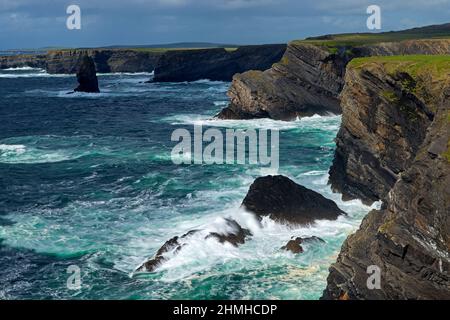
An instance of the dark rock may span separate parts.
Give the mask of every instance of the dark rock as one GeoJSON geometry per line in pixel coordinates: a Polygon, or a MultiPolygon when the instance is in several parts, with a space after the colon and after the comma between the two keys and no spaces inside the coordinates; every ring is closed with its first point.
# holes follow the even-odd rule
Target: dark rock
{"type": "Polygon", "coordinates": [[[281,61],[273,65],[272,68],[263,72],[251,71],[235,75],[228,93],[231,100],[230,105],[216,116],[222,119],[244,119],[265,117],[280,120],[292,120],[298,117],[310,116],[315,114],[324,115],[331,113],[338,114],[342,112],[339,103],[339,95],[343,87],[346,65],[354,57],[418,54],[450,54],[450,40],[444,39],[435,39],[431,40],[410,40],[398,42],[371,44],[358,47],[340,45],[330,50],[330,48],[298,41],[290,43],[281,61]]]}
{"type": "Polygon", "coordinates": [[[86,55],[81,57],[79,65],[77,72],[77,79],[80,85],[73,91],[78,92],[96,93],[100,92],[98,85],[98,80],[96,74],[96,70],[95,65],[93,59],[86,55]]]}
{"type": "Polygon", "coordinates": [[[161,52],[142,51],[125,49],[91,49],[87,50],[71,50],[49,51],[46,57],[46,69],[49,74],[73,74],[77,72],[79,56],[86,54],[94,60],[97,72],[102,73],[131,72],[151,72],[155,69],[156,63],[163,53],[161,52]]]}
{"type": "MultiPolygon", "coordinates": [[[[163,263],[167,261],[168,257],[167,258],[168,253],[175,255],[184,247],[189,245],[188,238],[203,230],[192,230],[180,237],[177,236],[167,241],[157,252],[153,257],[136,269],[136,272],[155,272],[163,263]]],[[[221,243],[229,243],[236,247],[241,244],[245,243],[246,238],[253,234],[247,229],[242,228],[237,222],[231,219],[225,219],[226,227],[232,231],[225,233],[212,232],[206,235],[204,239],[214,238],[221,243]]]]}
{"type": "Polygon", "coordinates": [[[325,49],[314,45],[290,43],[281,61],[273,65],[271,69],[264,71],[250,71],[235,75],[228,94],[231,100],[230,106],[216,116],[222,119],[232,119],[239,118],[244,119],[265,117],[280,120],[291,120],[298,117],[332,113],[339,114],[340,110],[338,96],[343,84],[343,75],[348,58],[344,55],[340,56],[332,54],[325,49]]]}
{"type": "Polygon", "coordinates": [[[4,56],[0,56],[0,69],[17,68],[28,67],[35,68],[39,68],[43,69],[46,68],[46,55],[44,54],[33,55],[27,54],[20,54],[22,55],[4,56]]]}
{"type": "Polygon", "coordinates": [[[262,45],[258,46],[244,46],[232,51],[228,51],[224,48],[185,50],[175,50],[164,53],[156,65],[153,82],[173,82],[194,81],[204,79],[219,81],[231,81],[234,74],[244,72],[248,70],[265,70],[271,67],[273,63],[278,62],[286,49],[286,45],[262,45]]]}
{"type": "Polygon", "coordinates": [[[295,254],[303,253],[304,251],[303,246],[302,248],[301,244],[303,240],[302,238],[295,238],[297,239],[291,240],[284,246],[280,248],[282,250],[290,251],[295,254]]]}
{"type": "MultiPolygon", "coordinates": [[[[434,300],[450,300],[450,262],[448,254],[450,246],[450,163],[445,153],[437,154],[442,148],[437,148],[432,145],[443,138],[450,144],[450,90],[448,75],[441,78],[434,73],[432,65],[417,73],[422,76],[416,78],[422,90],[414,90],[420,98],[420,92],[428,92],[425,108],[434,110],[434,121],[427,121],[422,108],[415,108],[414,113],[419,119],[414,126],[401,125],[399,129],[402,133],[398,138],[407,141],[408,137],[419,132],[421,136],[418,146],[409,146],[409,153],[405,153],[405,145],[393,141],[374,154],[380,157],[380,150],[385,154],[394,153],[403,161],[408,160],[400,176],[386,197],[382,209],[371,211],[363,221],[358,231],[347,239],[343,245],[336,263],[331,266],[323,299],[345,299],[415,300],[419,299],[434,300]],[[378,266],[381,272],[381,289],[370,290],[367,285],[369,266],[378,266]],[[435,157],[430,157],[430,148],[435,157]]],[[[394,68],[383,68],[368,64],[359,67],[359,74],[366,74],[358,89],[346,91],[347,98],[364,110],[366,101],[370,101],[378,91],[370,88],[397,87],[397,83],[388,76],[386,70],[394,68]],[[368,72],[372,73],[373,80],[368,79],[368,72]]],[[[359,138],[364,143],[380,141],[379,130],[371,130],[359,138]]],[[[371,126],[378,121],[373,117],[365,117],[362,122],[352,113],[353,120],[364,127],[371,126]]],[[[399,122],[399,117],[391,117],[384,120],[387,128],[395,127],[399,122]]],[[[411,101],[410,93],[406,90],[398,95],[398,99],[406,98],[411,101]]],[[[352,85],[356,85],[355,73],[347,72],[353,77],[348,79],[352,85]]],[[[354,173],[363,174],[367,171],[356,168],[354,173]]],[[[386,167],[399,162],[386,161],[386,167]]],[[[379,117],[384,113],[380,112],[374,115],[379,117]]],[[[344,117],[348,110],[344,108],[344,117]]]]}
{"type": "Polygon", "coordinates": [[[346,84],[341,94],[341,105],[343,109],[342,123],[336,139],[337,146],[332,166],[330,170],[330,183],[334,191],[342,193],[344,200],[354,199],[358,198],[369,204],[384,198],[391,189],[402,171],[409,167],[426,135],[426,131],[433,119],[432,107],[426,105],[421,97],[410,93],[420,87],[424,95],[432,95],[431,88],[427,88],[427,84],[417,84],[410,76],[400,72],[395,74],[387,74],[382,64],[374,63],[364,69],[348,67],[346,77],[346,84]]]}
{"type": "Polygon", "coordinates": [[[281,247],[281,251],[282,250],[290,251],[295,254],[303,253],[304,251],[303,247],[300,245],[307,243],[315,243],[313,242],[320,243],[324,243],[326,242],[322,239],[318,237],[314,236],[310,237],[304,238],[300,238],[302,237],[292,238],[285,246],[281,247]]]}
{"type": "Polygon", "coordinates": [[[164,263],[167,259],[165,256],[167,253],[172,252],[175,254],[183,248],[184,244],[181,244],[180,241],[185,239],[193,235],[199,231],[197,230],[192,230],[180,237],[177,236],[172,238],[163,244],[163,245],[157,252],[154,257],[146,262],[135,271],[140,272],[153,272],[164,263]]]}
{"type": "Polygon", "coordinates": [[[227,242],[237,247],[240,244],[244,244],[247,237],[252,235],[252,234],[248,229],[244,229],[235,221],[230,219],[226,219],[227,226],[233,229],[233,232],[225,234],[221,234],[214,232],[209,234],[206,238],[207,239],[213,237],[211,238],[216,238],[220,243],[224,243],[227,242]]]}
{"type": "Polygon", "coordinates": [[[333,220],[337,219],[340,215],[345,214],[334,202],[324,197],[316,192],[297,184],[288,178],[283,176],[269,176],[256,179],[252,185],[242,204],[246,209],[254,213],[259,217],[268,216],[277,221],[284,223],[300,224],[301,225],[313,223],[316,220],[326,219],[333,220]]]}

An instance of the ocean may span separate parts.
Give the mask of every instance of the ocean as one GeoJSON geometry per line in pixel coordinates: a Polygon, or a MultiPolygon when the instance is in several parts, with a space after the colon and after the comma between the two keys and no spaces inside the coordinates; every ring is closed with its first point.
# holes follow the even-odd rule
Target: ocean
{"type": "Polygon", "coordinates": [[[264,119],[240,121],[212,119],[229,102],[226,93],[230,83],[204,80],[188,83],[145,83],[153,74],[99,74],[100,94],[67,93],[77,86],[75,75],[49,75],[44,70],[23,68],[0,71],[0,299],[319,299],[325,287],[329,267],[335,260],[346,237],[357,229],[363,217],[372,209],[358,201],[342,202],[339,195],[331,192],[327,182],[335,146],[334,139],[340,125],[340,116],[315,116],[287,122],[264,119]],[[205,128],[278,129],[280,133],[280,166],[278,170],[256,165],[175,165],[171,159],[171,150],[176,143],[170,140],[174,129],[183,128],[193,131],[193,124],[201,124],[205,128]],[[309,227],[284,226],[266,218],[258,225],[249,213],[242,211],[240,205],[254,179],[267,174],[282,174],[336,202],[348,214],[335,221],[320,221],[309,227]],[[165,241],[197,228],[215,231],[224,229],[224,217],[232,217],[254,235],[240,247],[220,243],[215,240],[192,237],[189,244],[154,273],[136,275],[134,271],[143,261],[153,256],[165,241]],[[294,236],[318,236],[327,243],[305,245],[305,253],[297,255],[280,250],[294,236]],[[69,266],[77,266],[81,273],[81,289],[68,289],[69,266]]]}

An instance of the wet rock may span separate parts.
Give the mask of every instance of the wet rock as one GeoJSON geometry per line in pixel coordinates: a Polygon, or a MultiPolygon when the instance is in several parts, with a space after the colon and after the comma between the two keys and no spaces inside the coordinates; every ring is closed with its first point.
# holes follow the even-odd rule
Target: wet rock
{"type": "Polygon", "coordinates": [[[157,252],[152,259],[147,261],[135,271],[140,272],[153,272],[164,263],[167,259],[166,254],[171,253],[175,254],[179,252],[183,248],[185,244],[181,243],[182,240],[185,240],[200,231],[198,230],[191,230],[185,234],[180,237],[176,236],[165,242],[161,248],[157,252]]]}
{"type": "Polygon", "coordinates": [[[250,188],[242,204],[244,208],[254,213],[260,218],[265,216],[269,216],[274,220],[280,222],[301,225],[311,224],[316,220],[323,220],[321,219],[333,220],[337,219],[340,215],[345,214],[332,200],[327,199],[318,193],[297,184],[288,178],[283,176],[267,176],[256,179],[250,188]]]}
{"type": "Polygon", "coordinates": [[[298,238],[289,241],[285,246],[281,247],[281,251],[282,250],[290,251],[295,254],[303,253],[304,251],[303,247],[301,246],[303,239],[298,237],[298,238]]]}
{"type": "Polygon", "coordinates": [[[80,60],[77,72],[77,79],[79,83],[78,87],[74,89],[75,92],[79,92],[96,93],[100,92],[98,85],[98,80],[96,74],[96,69],[95,64],[92,58],[86,55],[83,55],[80,60]]]}
{"type": "MultiPolygon", "coordinates": [[[[157,252],[153,257],[136,269],[136,272],[154,272],[166,262],[170,257],[175,255],[186,246],[189,246],[189,238],[205,230],[192,230],[180,237],[177,236],[167,241],[157,252]]],[[[204,240],[212,238],[216,239],[219,243],[229,243],[236,247],[245,243],[246,239],[253,234],[247,229],[241,227],[235,220],[229,219],[225,219],[225,223],[223,227],[227,231],[219,232],[210,232],[203,238],[204,240]]]]}
{"type": "Polygon", "coordinates": [[[244,244],[247,237],[251,236],[253,234],[247,229],[242,228],[236,221],[230,219],[226,219],[227,226],[234,231],[228,233],[222,234],[215,232],[210,233],[205,239],[211,238],[215,238],[221,243],[227,242],[237,247],[240,244],[244,244]]]}
{"type": "Polygon", "coordinates": [[[313,237],[302,238],[300,237],[292,238],[285,246],[281,247],[281,251],[282,250],[290,251],[295,254],[303,253],[304,251],[302,244],[312,243],[316,242],[317,243],[324,243],[326,242],[322,239],[318,237],[312,236],[313,237]]]}
{"type": "Polygon", "coordinates": [[[341,94],[341,103],[343,110],[342,123],[336,139],[337,146],[332,166],[330,170],[330,183],[334,191],[343,193],[343,200],[360,199],[367,204],[384,199],[392,188],[402,172],[409,167],[418,151],[426,135],[428,127],[434,119],[431,105],[426,105],[423,98],[411,93],[417,91],[432,96],[432,89],[427,83],[419,84],[409,75],[402,72],[387,73],[384,69],[383,64],[374,62],[362,69],[354,67],[350,64],[346,74],[346,84],[341,94]]]}

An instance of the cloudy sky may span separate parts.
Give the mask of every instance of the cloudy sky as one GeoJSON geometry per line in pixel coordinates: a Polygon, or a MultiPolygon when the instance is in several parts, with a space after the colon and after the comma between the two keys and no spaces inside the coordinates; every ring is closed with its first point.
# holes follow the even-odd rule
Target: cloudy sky
{"type": "Polygon", "coordinates": [[[291,0],[72,0],[0,0],[0,49],[21,48],[34,48],[50,46],[78,47],[123,44],[154,44],[178,42],[207,42],[241,44],[277,43],[319,34],[366,31],[367,5],[378,4],[382,10],[382,31],[396,30],[431,24],[450,22],[450,0],[291,0]],[[82,13],[82,30],[67,30],[66,25],[66,8],[72,4],[80,5],[82,13]]]}

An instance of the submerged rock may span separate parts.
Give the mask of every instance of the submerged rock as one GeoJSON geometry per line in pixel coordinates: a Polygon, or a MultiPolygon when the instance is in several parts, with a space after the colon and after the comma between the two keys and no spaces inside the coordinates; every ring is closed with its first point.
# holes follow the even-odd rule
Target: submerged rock
{"type": "Polygon", "coordinates": [[[309,237],[305,238],[297,237],[294,240],[294,236],[285,246],[281,247],[281,251],[282,250],[290,251],[295,254],[303,253],[304,251],[303,247],[301,245],[305,243],[317,242],[324,243],[326,242],[322,239],[318,237],[312,236],[314,237],[309,237]]]}
{"type": "Polygon", "coordinates": [[[250,188],[242,204],[248,210],[254,213],[259,217],[270,216],[273,220],[284,223],[288,223],[301,225],[310,224],[317,220],[325,219],[330,220],[336,220],[340,215],[345,214],[332,200],[327,199],[318,193],[297,184],[288,178],[283,176],[267,176],[256,179],[250,188]]]}
{"type": "Polygon", "coordinates": [[[281,251],[282,250],[290,251],[295,254],[303,253],[304,251],[303,247],[301,246],[303,238],[297,237],[297,238],[289,241],[285,246],[281,247],[281,251]]]}
{"type": "Polygon", "coordinates": [[[98,85],[98,80],[96,74],[96,69],[95,64],[92,58],[87,55],[83,55],[80,60],[77,72],[77,79],[79,83],[78,87],[74,89],[75,92],[79,92],[96,93],[100,92],[98,85]]]}
{"type": "Polygon", "coordinates": [[[230,219],[226,219],[227,227],[232,229],[232,232],[221,234],[223,233],[214,232],[210,233],[205,239],[211,238],[215,238],[221,243],[229,243],[237,247],[240,244],[244,244],[247,237],[253,234],[247,229],[242,228],[236,221],[230,219]]]}
{"type": "MultiPolygon", "coordinates": [[[[150,259],[137,268],[135,272],[155,272],[162,264],[175,255],[184,247],[189,245],[189,238],[205,230],[192,230],[180,237],[177,236],[167,241],[157,252],[154,257],[150,259]]],[[[253,234],[247,229],[241,227],[235,220],[229,219],[224,219],[224,229],[227,231],[219,232],[210,232],[202,238],[205,240],[212,238],[216,239],[219,243],[229,243],[236,247],[241,244],[244,244],[248,236],[249,238],[253,234]]]]}

